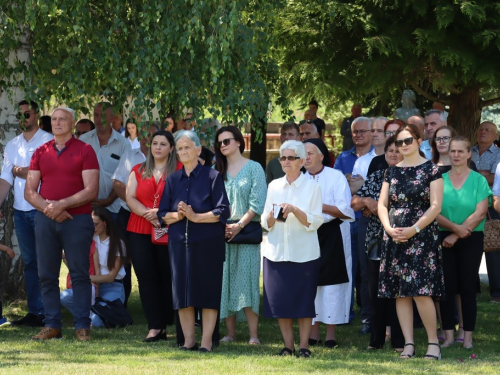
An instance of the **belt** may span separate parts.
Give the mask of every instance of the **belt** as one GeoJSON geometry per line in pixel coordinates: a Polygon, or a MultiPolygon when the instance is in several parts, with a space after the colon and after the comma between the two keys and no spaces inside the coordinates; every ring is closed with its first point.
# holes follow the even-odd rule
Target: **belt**
{"type": "Polygon", "coordinates": [[[115,279],[114,282],[118,283],[122,283],[123,285],[123,279],[115,279]]]}

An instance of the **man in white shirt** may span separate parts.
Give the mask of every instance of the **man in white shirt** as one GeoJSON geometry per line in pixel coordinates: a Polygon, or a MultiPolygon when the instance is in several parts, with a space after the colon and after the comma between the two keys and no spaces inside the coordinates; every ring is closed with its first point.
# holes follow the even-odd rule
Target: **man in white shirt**
{"type": "Polygon", "coordinates": [[[107,208],[115,221],[120,207],[118,196],[114,190],[112,176],[116,170],[120,161],[121,156],[127,151],[131,149],[130,142],[115,130],[113,129],[112,124],[114,117],[113,108],[110,103],[100,102],[94,109],[94,123],[97,128],[80,136],[79,140],[92,146],[97,156],[100,168],[99,181],[99,191],[97,199],[92,202],[92,206],[101,206],[107,208]],[[103,110],[105,114],[105,122],[103,123],[102,118],[103,110]]]}
{"type": "Polygon", "coordinates": [[[14,189],[14,224],[24,265],[28,312],[26,316],[19,320],[11,323],[15,325],[24,325],[34,327],[43,327],[44,307],[42,301],[38,271],[37,254],[34,227],[34,218],[37,210],[24,199],[24,191],[31,157],[36,149],[53,138],[52,134],[46,132],[38,127],[38,104],[24,100],[18,104],[19,110],[17,116],[22,133],[7,143],[4,153],[3,168],[0,177],[0,206],[4,201],[13,185],[14,189]]]}

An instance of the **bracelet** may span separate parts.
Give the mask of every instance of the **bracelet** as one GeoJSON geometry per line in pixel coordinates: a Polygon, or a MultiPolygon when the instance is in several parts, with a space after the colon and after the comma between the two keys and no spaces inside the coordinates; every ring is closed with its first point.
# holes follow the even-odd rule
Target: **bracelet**
{"type": "Polygon", "coordinates": [[[238,221],[237,224],[242,230],[244,227],[243,223],[240,221],[238,221]]]}

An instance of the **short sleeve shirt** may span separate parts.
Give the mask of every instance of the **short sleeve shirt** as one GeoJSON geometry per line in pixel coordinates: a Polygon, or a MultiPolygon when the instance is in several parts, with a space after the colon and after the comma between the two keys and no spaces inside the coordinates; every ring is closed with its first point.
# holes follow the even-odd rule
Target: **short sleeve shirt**
{"type": "MultiPolygon", "coordinates": [[[[92,147],[72,137],[66,143],[64,148],[60,151],[56,148],[54,140],[47,142],[36,150],[32,157],[29,170],[40,171],[41,179],[39,194],[45,199],[57,201],[74,195],[84,189],[84,185],[82,176],[82,172],[86,170],[99,170],[99,166],[96,155],[92,147]]],[[[81,206],[68,209],[68,213],[72,215],[81,214],[89,214],[93,211],[89,202],[81,206]]]]}
{"type": "Polygon", "coordinates": [[[493,144],[481,155],[479,155],[479,150],[477,145],[473,147],[472,152],[472,160],[476,164],[477,170],[488,170],[492,173],[495,173],[497,166],[500,161],[500,149],[493,144]]]}
{"type": "MultiPolygon", "coordinates": [[[[477,204],[486,198],[489,198],[491,204],[491,199],[492,193],[488,185],[486,178],[477,172],[471,171],[469,175],[461,188],[457,191],[453,186],[449,177],[449,173],[443,174],[444,189],[443,192],[443,199],[441,213],[447,219],[456,224],[462,224],[471,214],[475,212],[477,204]]],[[[472,231],[484,231],[484,225],[485,219],[472,231]]],[[[439,230],[446,231],[447,229],[439,227],[439,230]]]]}

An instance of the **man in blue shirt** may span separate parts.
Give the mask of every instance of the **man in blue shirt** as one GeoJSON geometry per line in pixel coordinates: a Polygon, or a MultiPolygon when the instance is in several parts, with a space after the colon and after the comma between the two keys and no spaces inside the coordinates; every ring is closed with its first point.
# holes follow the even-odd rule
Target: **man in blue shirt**
{"type": "MultiPolygon", "coordinates": [[[[352,170],[357,159],[371,151],[373,147],[371,143],[371,126],[372,122],[370,118],[364,117],[358,117],[351,123],[351,130],[352,136],[355,146],[351,149],[340,154],[335,161],[334,168],[340,170],[346,177],[349,183],[353,182],[363,177],[360,176],[352,176],[352,170]]],[[[357,247],[358,243],[358,224],[361,213],[357,211],[355,221],[351,223],[351,246],[352,268],[352,274],[354,278],[357,270],[358,255],[357,247]]],[[[369,309],[367,314],[362,311],[362,321],[363,325],[359,333],[365,334],[369,333],[369,309]]],[[[354,300],[354,288],[355,282],[353,285],[350,319],[354,318],[353,306],[354,300]]],[[[358,286],[358,292],[362,289],[358,286]]]]}

